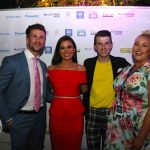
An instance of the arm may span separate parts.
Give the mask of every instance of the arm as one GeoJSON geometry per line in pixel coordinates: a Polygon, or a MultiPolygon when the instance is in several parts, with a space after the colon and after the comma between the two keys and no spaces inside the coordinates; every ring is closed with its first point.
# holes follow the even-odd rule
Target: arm
{"type": "MultiPolygon", "coordinates": [[[[51,103],[51,101],[53,97],[53,92],[51,84],[49,77],[49,75],[48,73],[47,80],[47,86],[46,95],[47,99],[46,102],[51,103]]],[[[50,65],[49,67],[48,65],[48,70],[53,70],[55,66],[54,65],[50,65]]]]}
{"type": "Polygon", "coordinates": [[[81,93],[83,94],[87,92],[88,90],[87,84],[82,84],[80,88],[81,88],[81,93]]]}
{"type": "Polygon", "coordinates": [[[143,124],[140,131],[139,135],[136,137],[135,138],[133,141],[133,147],[135,148],[139,148],[139,150],[142,146],[144,142],[145,138],[150,131],[150,79],[148,82],[148,109],[146,113],[145,117],[143,121],[143,124]]]}
{"type": "Polygon", "coordinates": [[[3,122],[8,121],[12,118],[9,113],[9,111],[6,105],[8,105],[8,102],[4,99],[4,95],[7,91],[9,85],[13,77],[13,71],[12,64],[9,60],[8,62],[8,59],[4,58],[2,62],[2,64],[0,68],[0,118],[1,118],[3,122]]]}
{"type": "Polygon", "coordinates": [[[8,111],[6,104],[8,103],[4,101],[4,91],[6,91],[10,81],[13,75],[12,70],[11,63],[8,62],[10,61],[6,61],[8,60],[4,58],[3,62],[2,60],[2,65],[0,69],[0,118],[2,118],[2,127],[4,132],[9,132],[10,129],[13,125],[13,119],[9,114],[9,109],[8,111]]]}
{"type": "Polygon", "coordinates": [[[53,99],[53,94],[50,82],[48,80],[47,82],[46,95],[46,102],[51,103],[52,97],[53,99]]]}
{"type": "MultiPolygon", "coordinates": [[[[88,90],[88,88],[87,83],[83,83],[85,84],[81,84],[80,89],[82,94],[86,93],[88,90]]],[[[77,65],[79,66],[78,69],[82,71],[86,71],[86,70],[85,66],[81,65],[77,65]]]]}
{"type": "Polygon", "coordinates": [[[9,120],[2,123],[2,128],[4,132],[8,133],[13,126],[13,118],[9,119],[9,120]]]}

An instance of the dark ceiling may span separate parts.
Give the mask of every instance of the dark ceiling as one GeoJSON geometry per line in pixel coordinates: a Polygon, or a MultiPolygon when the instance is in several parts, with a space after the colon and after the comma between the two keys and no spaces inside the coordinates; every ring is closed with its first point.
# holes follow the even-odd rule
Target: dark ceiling
{"type": "Polygon", "coordinates": [[[38,0],[5,0],[1,3],[0,8],[1,9],[5,9],[16,8],[20,7],[24,8],[28,8],[32,7],[32,5],[38,0]]]}
{"type": "MultiPolygon", "coordinates": [[[[31,8],[33,5],[37,0],[5,0],[1,3],[0,8],[1,9],[6,9],[17,8],[21,7],[22,8],[31,8]]],[[[150,6],[150,0],[138,0],[137,4],[135,5],[138,6],[150,6]]]]}

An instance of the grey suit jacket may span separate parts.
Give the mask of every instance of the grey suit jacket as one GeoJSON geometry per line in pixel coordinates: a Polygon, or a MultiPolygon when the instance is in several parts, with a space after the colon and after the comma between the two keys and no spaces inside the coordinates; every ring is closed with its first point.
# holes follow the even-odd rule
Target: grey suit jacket
{"type": "MultiPolygon", "coordinates": [[[[5,121],[13,117],[17,111],[21,109],[24,106],[28,99],[30,90],[30,78],[28,66],[26,58],[24,52],[23,52],[10,56],[8,56],[3,59],[2,64],[0,68],[0,119],[3,121],[5,121]]],[[[46,76],[47,70],[46,64],[44,62],[40,61],[41,66],[43,74],[43,94],[44,106],[46,109],[46,100],[48,99],[47,95],[50,95],[50,91],[51,92],[47,85],[49,85],[47,82],[46,76]]]]}

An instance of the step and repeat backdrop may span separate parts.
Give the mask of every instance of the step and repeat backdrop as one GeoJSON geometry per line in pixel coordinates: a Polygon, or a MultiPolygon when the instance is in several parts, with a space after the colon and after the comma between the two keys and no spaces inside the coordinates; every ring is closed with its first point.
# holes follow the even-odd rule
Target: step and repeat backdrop
{"type": "Polygon", "coordinates": [[[59,38],[64,35],[68,35],[72,37],[75,41],[77,45],[78,51],[78,62],[83,65],[83,62],[86,58],[95,56],[96,54],[93,48],[93,42],[94,36],[97,31],[105,29],[111,31],[113,40],[113,48],[111,54],[117,56],[125,57],[128,61],[132,63],[131,55],[131,51],[134,40],[142,31],[150,29],[150,7],[125,7],[117,6],[119,7],[109,6],[106,7],[102,6],[91,6],[89,7],[60,7],[38,8],[20,9],[0,10],[0,15],[0,65],[2,60],[5,56],[14,54],[24,50],[26,46],[26,38],[25,31],[28,26],[35,23],[40,23],[44,25],[46,29],[47,33],[47,37],[46,46],[43,54],[41,58],[47,65],[51,65],[51,59],[53,55],[55,48],[56,43],[59,38]]]}
{"type": "MultiPolygon", "coordinates": [[[[111,54],[115,56],[120,56],[126,58],[131,64],[132,62],[131,51],[133,44],[135,38],[145,30],[150,29],[150,7],[122,7],[106,6],[108,7],[101,6],[97,6],[91,7],[60,7],[40,8],[20,9],[0,10],[0,66],[2,61],[5,56],[12,55],[19,52],[23,51],[26,47],[26,38],[25,31],[28,26],[35,23],[40,23],[44,25],[46,29],[47,33],[47,37],[46,46],[43,54],[41,58],[47,65],[51,65],[51,60],[54,52],[56,43],[59,38],[64,35],[68,35],[72,37],[75,41],[78,49],[78,61],[81,65],[87,57],[94,57],[96,54],[93,48],[93,44],[94,38],[95,33],[100,30],[107,30],[111,31],[112,35],[113,43],[113,48],[111,54]]],[[[86,139],[84,133],[82,147],[86,148],[86,139]]],[[[1,131],[1,120],[0,122],[0,133],[1,131]]],[[[47,115],[48,118],[48,112],[47,115]]]]}

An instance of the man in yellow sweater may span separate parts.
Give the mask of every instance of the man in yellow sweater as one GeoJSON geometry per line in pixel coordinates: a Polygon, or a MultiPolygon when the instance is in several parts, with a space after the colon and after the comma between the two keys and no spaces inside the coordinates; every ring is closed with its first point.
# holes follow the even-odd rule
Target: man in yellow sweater
{"type": "Polygon", "coordinates": [[[94,38],[94,48],[97,53],[97,57],[89,58],[84,61],[84,64],[86,68],[87,74],[88,87],[88,91],[83,97],[83,101],[85,105],[86,110],[85,115],[86,122],[85,126],[87,141],[88,150],[102,150],[105,138],[105,133],[107,129],[107,121],[109,114],[109,109],[112,105],[112,102],[115,96],[115,93],[113,87],[113,81],[122,69],[123,68],[130,64],[124,58],[111,56],[110,53],[113,47],[112,39],[111,34],[108,30],[102,30],[97,32],[94,38]]]}

